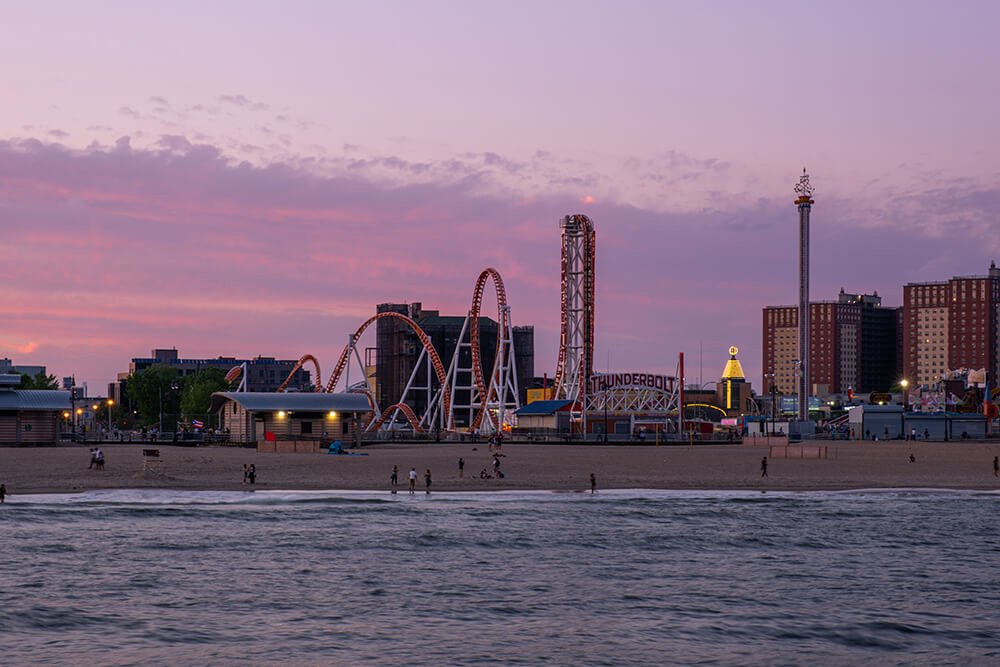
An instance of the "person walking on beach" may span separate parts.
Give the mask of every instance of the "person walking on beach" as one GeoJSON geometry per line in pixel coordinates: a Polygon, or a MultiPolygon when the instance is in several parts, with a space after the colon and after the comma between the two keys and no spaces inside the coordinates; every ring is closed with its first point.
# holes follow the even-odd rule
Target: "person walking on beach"
{"type": "Polygon", "coordinates": [[[993,460],[993,473],[994,477],[1000,476],[1000,457],[995,456],[993,460]]]}
{"type": "Polygon", "coordinates": [[[7,495],[7,491],[5,486],[4,484],[0,484],[0,504],[4,503],[5,501],[5,496],[7,495]]]}
{"type": "Polygon", "coordinates": [[[248,464],[244,464],[243,467],[243,479],[242,483],[246,484],[248,483],[249,475],[249,468],[248,464]]]}
{"type": "Polygon", "coordinates": [[[393,495],[397,492],[398,480],[398,466],[394,465],[392,469],[390,480],[392,492],[393,495]]]}
{"type": "Polygon", "coordinates": [[[590,486],[591,492],[592,494],[596,493],[596,478],[594,473],[590,473],[590,486]]]}
{"type": "Polygon", "coordinates": [[[96,459],[96,449],[91,447],[89,451],[90,455],[90,463],[87,469],[91,469],[94,467],[96,459]]]}
{"type": "Polygon", "coordinates": [[[411,467],[411,471],[409,473],[409,493],[412,495],[415,491],[415,486],[417,475],[415,468],[411,467]]]}
{"type": "Polygon", "coordinates": [[[768,477],[768,467],[767,458],[766,456],[761,459],[760,470],[761,468],[761,477],[768,477]]]}
{"type": "Polygon", "coordinates": [[[250,464],[248,475],[249,482],[251,485],[255,485],[256,475],[256,471],[255,464],[250,464]]]}
{"type": "Polygon", "coordinates": [[[95,451],[95,457],[94,459],[95,469],[100,470],[104,470],[105,460],[103,451],[98,447],[95,451]]]}
{"type": "Polygon", "coordinates": [[[464,463],[465,465],[464,459],[460,457],[458,461],[458,465],[459,477],[461,479],[463,478],[464,470],[464,463]]]}
{"type": "Polygon", "coordinates": [[[431,482],[432,484],[431,474],[431,470],[427,469],[424,476],[425,482],[426,494],[430,494],[431,482]]]}

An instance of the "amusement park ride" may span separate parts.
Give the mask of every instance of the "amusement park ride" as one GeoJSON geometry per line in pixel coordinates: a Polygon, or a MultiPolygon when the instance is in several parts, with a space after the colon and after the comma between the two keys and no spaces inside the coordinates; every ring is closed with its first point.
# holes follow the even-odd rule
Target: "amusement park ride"
{"type": "MultiPolygon", "coordinates": [[[[516,422],[515,411],[520,408],[511,314],[502,277],[494,267],[483,269],[474,286],[471,305],[462,327],[457,348],[446,369],[431,340],[416,321],[398,312],[382,312],[366,320],[350,337],[326,384],[322,383],[319,361],[309,353],[300,358],[278,391],[285,391],[294,374],[308,362],[314,366],[317,392],[334,392],[343,374],[347,393],[365,393],[376,417],[364,427],[366,431],[399,430],[401,416],[414,432],[457,432],[456,414],[464,415],[469,432],[490,434],[510,428],[516,422]],[[367,380],[350,385],[350,363],[353,358],[365,379],[365,368],[358,350],[359,339],[370,325],[384,318],[395,318],[412,330],[423,346],[402,395],[395,404],[381,409],[367,380]],[[483,370],[479,315],[487,282],[492,282],[496,291],[498,332],[494,367],[487,376],[483,370]],[[423,415],[416,415],[406,400],[411,392],[426,392],[428,409],[423,415]],[[459,360],[464,347],[471,351],[471,367],[461,367],[459,360]],[[426,386],[414,386],[421,365],[426,367],[426,386]],[[469,396],[467,403],[457,403],[458,396],[469,396]]],[[[683,354],[679,358],[679,381],[674,377],[636,373],[594,375],[593,369],[596,237],[592,221],[585,215],[566,215],[561,221],[561,322],[559,351],[552,398],[571,401],[571,422],[575,431],[586,434],[587,413],[594,410],[630,411],[633,415],[652,414],[663,415],[664,431],[680,432],[683,373],[683,354]]],[[[229,382],[238,378],[246,370],[236,366],[225,376],[229,382]]]]}

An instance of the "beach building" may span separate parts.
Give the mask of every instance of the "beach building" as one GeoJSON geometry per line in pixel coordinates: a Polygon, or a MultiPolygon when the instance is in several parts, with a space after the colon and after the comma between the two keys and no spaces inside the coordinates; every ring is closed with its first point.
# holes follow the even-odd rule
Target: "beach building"
{"type": "Polygon", "coordinates": [[[520,408],[514,413],[517,419],[517,433],[524,434],[530,433],[539,434],[560,434],[569,432],[572,401],[568,400],[536,400],[520,408]]]}
{"type": "Polygon", "coordinates": [[[249,444],[256,443],[259,451],[316,451],[339,439],[346,444],[359,440],[364,415],[373,412],[366,395],[351,393],[217,392],[212,395],[210,412],[220,415],[220,428],[227,429],[231,441],[249,444]]]}
{"type": "Polygon", "coordinates": [[[71,404],[70,392],[57,390],[20,390],[16,388],[20,382],[20,374],[0,374],[0,444],[41,444],[57,442],[61,434],[63,424],[69,423],[71,404]]]}
{"type": "Polygon", "coordinates": [[[908,434],[915,434],[918,440],[935,440],[958,441],[965,439],[976,439],[985,437],[987,433],[987,417],[981,414],[971,413],[936,412],[904,412],[903,405],[875,405],[865,404],[851,408],[848,413],[848,419],[853,438],[859,440],[882,440],[905,439],[908,434]]]}

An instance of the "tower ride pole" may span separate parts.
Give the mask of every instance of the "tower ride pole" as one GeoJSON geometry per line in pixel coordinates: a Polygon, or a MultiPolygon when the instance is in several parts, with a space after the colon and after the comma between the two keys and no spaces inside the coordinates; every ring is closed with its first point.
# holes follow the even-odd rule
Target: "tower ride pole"
{"type": "Polygon", "coordinates": [[[805,422],[809,419],[808,403],[810,382],[810,355],[809,342],[810,338],[809,303],[809,231],[811,206],[814,202],[812,195],[814,191],[804,167],[803,173],[794,189],[799,196],[796,201],[799,217],[799,306],[798,317],[799,331],[798,350],[799,362],[798,395],[798,421],[805,422]]]}

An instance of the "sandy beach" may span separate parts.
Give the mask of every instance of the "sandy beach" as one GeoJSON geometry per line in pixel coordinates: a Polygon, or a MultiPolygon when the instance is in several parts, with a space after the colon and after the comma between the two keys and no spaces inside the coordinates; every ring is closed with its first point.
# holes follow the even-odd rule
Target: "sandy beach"
{"type": "Polygon", "coordinates": [[[159,446],[160,466],[144,470],[143,445],[111,445],[104,447],[106,466],[102,471],[90,469],[88,446],[22,448],[0,447],[0,480],[11,494],[60,493],[105,489],[144,488],[203,490],[243,490],[243,464],[254,464],[258,470],[255,488],[277,490],[388,490],[391,468],[398,465],[400,488],[406,489],[406,475],[412,466],[418,473],[418,489],[422,491],[424,470],[432,470],[432,491],[554,490],[559,491],[589,490],[589,474],[596,474],[598,488],[820,490],[909,487],[967,489],[1000,489],[1000,479],[993,476],[992,457],[1000,455],[1000,442],[940,443],[843,443],[830,443],[826,460],[769,458],[768,477],[761,478],[760,460],[771,452],[768,445],[629,446],[506,444],[501,461],[505,479],[480,479],[480,469],[492,470],[492,456],[485,443],[385,444],[364,447],[365,456],[291,453],[262,453],[243,448],[159,446]],[[465,458],[464,478],[458,478],[458,458],[465,458]]]}

